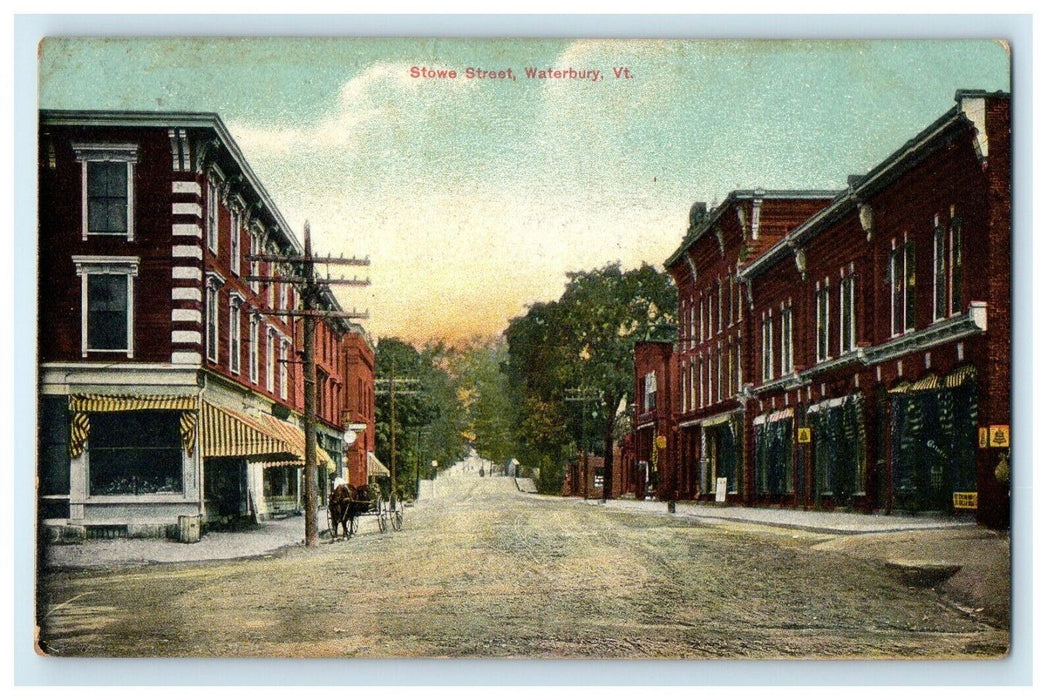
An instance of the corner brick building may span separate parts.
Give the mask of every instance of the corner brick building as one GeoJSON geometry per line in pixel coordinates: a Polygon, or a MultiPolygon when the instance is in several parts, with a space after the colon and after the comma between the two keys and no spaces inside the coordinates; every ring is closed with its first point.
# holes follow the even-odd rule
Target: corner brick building
{"type": "MultiPolygon", "coordinates": [[[[181,516],[200,517],[215,525],[245,517],[259,518],[302,507],[303,438],[302,327],[291,313],[300,304],[294,286],[250,279],[288,272],[276,264],[248,259],[251,254],[301,254],[300,244],[217,114],[42,110],[39,127],[39,513],[43,528],[90,535],[163,535],[181,516]]],[[[324,494],[330,478],[346,473],[344,406],[363,406],[358,415],[372,437],[372,400],[360,402],[361,374],[372,372],[372,349],[361,328],[343,319],[317,323],[319,479],[324,494]],[[356,342],[362,361],[354,387],[348,384],[340,358],[356,342]]],[[[327,293],[327,307],[340,310],[335,299],[327,293]]]]}

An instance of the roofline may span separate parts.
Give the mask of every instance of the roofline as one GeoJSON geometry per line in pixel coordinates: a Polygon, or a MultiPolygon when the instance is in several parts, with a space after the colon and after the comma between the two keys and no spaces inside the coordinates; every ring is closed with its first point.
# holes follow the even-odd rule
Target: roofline
{"type": "Polygon", "coordinates": [[[264,203],[272,217],[278,224],[279,229],[297,253],[304,253],[302,245],[283,216],[267,190],[252,169],[233,136],[217,113],[213,112],[96,110],[55,110],[41,109],[39,113],[39,125],[72,126],[97,126],[182,127],[211,129],[219,136],[222,144],[232,156],[264,203]]]}
{"type": "Polygon", "coordinates": [[[995,98],[1010,97],[1010,93],[1001,91],[991,92],[980,90],[957,90],[954,106],[888,156],[852,185],[841,191],[831,204],[818,212],[794,229],[755,260],[740,271],[740,278],[750,278],[768,269],[785,256],[791,254],[792,244],[803,243],[820,234],[840,218],[848,207],[855,206],[856,200],[882,188],[886,179],[901,170],[914,164],[913,158],[927,156],[937,139],[955,126],[972,124],[961,107],[961,99],[973,97],[995,98]]]}
{"type": "Polygon", "coordinates": [[[721,219],[734,202],[746,200],[766,199],[783,200],[820,199],[832,199],[839,194],[840,190],[802,189],[780,190],[758,189],[749,190],[741,189],[730,191],[722,202],[710,212],[705,224],[692,233],[689,226],[689,234],[672,255],[662,264],[668,270],[702,237],[721,219]]]}

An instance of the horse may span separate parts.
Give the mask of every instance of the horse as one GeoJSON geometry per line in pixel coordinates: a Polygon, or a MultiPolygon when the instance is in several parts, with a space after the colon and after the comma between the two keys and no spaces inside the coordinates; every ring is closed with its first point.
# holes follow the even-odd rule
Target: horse
{"type": "Polygon", "coordinates": [[[329,508],[331,521],[333,525],[333,535],[336,539],[339,527],[343,527],[344,536],[345,540],[350,534],[354,534],[354,526],[353,519],[359,514],[368,510],[368,492],[366,488],[362,487],[354,489],[340,480],[335,486],[329,497],[329,508]]]}

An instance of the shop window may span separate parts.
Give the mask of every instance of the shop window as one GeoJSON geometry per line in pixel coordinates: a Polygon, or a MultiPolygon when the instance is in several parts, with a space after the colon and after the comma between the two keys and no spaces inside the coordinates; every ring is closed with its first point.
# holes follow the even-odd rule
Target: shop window
{"type": "Polygon", "coordinates": [[[864,471],[865,467],[863,402],[857,397],[849,397],[839,405],[825,406],[809,412],[809,420],[814,448],[814,478],[816,497],[829,497],[838,505],[852,505],[852,497],[865,491],[864,471]]]}
{"type": "Polygon", "coordinates": [[[755,424],[755,479],[759,495],[779,495],[793,493],[793,418],[783,419],[755,424]]]}
{"type": "Polygon", "coordinates": [[[68,398],[64,396],[58,397],[46,396],[41,398],[40,404],[38,438],[39,482],[38,491],[40,496],[68,495],[70,491],[69,428],[68,398]]]}
{"type": "Polygon", "coordinates": [[[181,494],[183,489],[182,447],[179,430],[181,412],[172,411],[126,411],[120,412],[90,414],[91,429],[88,446],[89,488],[91,496],[114,495],[181,494]]]}

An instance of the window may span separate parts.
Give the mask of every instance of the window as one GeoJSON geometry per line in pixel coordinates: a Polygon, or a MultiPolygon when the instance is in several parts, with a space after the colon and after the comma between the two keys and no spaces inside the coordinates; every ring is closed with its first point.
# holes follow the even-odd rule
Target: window
{"type": "MultiPolygon", "coordinates": [[[[250,262],[250,275],[253,277],[259,276],[260,272],[259,261],[254,258],[260,254],[260,237],[254,234],[250,236],[250,257],[252,258],[250,262]]],[[[249,284],[254,292],[259,293],[259,281],[256,279],[252,279],[249,284]]]]}
{"type": "Polygon", "coordinates": [[[706,404],[709,405],[713,403],[714,399],[714,388],[713,347],[707,348],[706,373],[707,386],[706,397],[706,404]]]}
{"type": "Polygon", "coordinates": [[[124,411],[90,414],[90,431],[88,445],[88,458],[89,488],[91,496],[112,495],[179,494],[183,492],[182,446],[179,432],[181,411],[124,411]]]}
{"type": "Polygon", "coordinates": [[[840,285],[840,314],[841,324],[840,333],[841,345],[840,350],[842,354],[848,352],[856,347],[855,304],[855,277],[850,266],[848,276],[842,278],[840,285]]]}
{"type": "Polygon", "coordinates": [[[81,279],[81,346],[82,358],[93,352],[123,352],[129,357],[133,357],[133,278],[137,276],[139,261],[137,257],[73,256],[77,274],[81,279]]]}
{"type": "Polygon", "coordinates": [[[723,397],[722,384],[723,370],[723,352],[722,343],[719,341],[717,345],[715,369],[716,370],[715,385],[715,400],[719,402],[723,397]]]}
{"type": "Polygon", "coordinates": [[[696,309],[694,304],[693,304],[690,311],[690,325],[689,323],[690,330],[689,345],[694,346],[696,342],[696,309]]]}
{"type": "Polygon", "coordinates": [[[891,335],[895,336],[915,328],[915,264],[914,243],[905,240],[899,248],[894,239],[889,265],[891,316],[891,335]]]}
{"type": "Polygon", "coordinates": [[[731,397],[737,393],[737,387],[735,386],[736,360],[736,354],[738,346],[738,341],[734,341],[730,339],[729,343],[728,352],[727,381],[728,382],[727,395],[731,397]]]}
{"type": "Polygon", "coordinates": [[[241,370],[240,361],[241,338],[240,325],[240,307],[244,300],[239,294],[232,293],[230,297],[229,322],[229,366],[232,373],[239,374],[241,370]]]}
{"type": "Polygon", "coordinates": [[[696,361],[694,358],[690,361],[689,376],[689,382],[691,389],[689,407],[691,410],[695,410],[697,406],[696,389],[697,384],[696,377],[696,361]]]}
{"type": "Polygon", "coordinates": [[[793,310],[789,301],[785,308],[781,308],[781,375],[785,376],[793,373],[794,369],[793,344],[793,310]]]}
{"type": "Polygon", "coordinates": [[[714,332],[713,325],[714,317],[713,298],[712,294],[707,294],[707,318],[706,323],[707,327],[706,338],[708,339],[712,337],[714,332]]]}
{"type": "Polygon", "coordinates": [[[719,280],[716,284],[717,290],[717,320],[715,330],[716,333],[720,333],[723,323],[723,310],[724,306],[723,299],[723,285],[719,280]]]}
{"type": "Polygon", "coordinates": [[[763,380],[767,381],[774,378],[773,367],[773,326],[772,311],[770,310],[763,314],[761,334],[762,338],[762,360],[763,380]]]}
{"type": "Polygon", "coordinates": [[[275,388],[275,376],[274,372],[275,366],[275,347],[276,333],[273,329],[269,328],[267,332],[266,343],[266,391],[273,393],[275,388]]]}
{"type": "Polygon", "coordinates": [[[731,271],[730,270],[728,281],[729,286],[728,291],[728,301],[729,305],[728,310],[728,326],[731,327],[734,321],[735,279],[731,271]]]}
{"type": "Polygon", "coordinates": [[[681,413],[687,413],[687,401],[688,391],[687,372],[686,367],[682,364],[681,371],[681,413]]]}
{"type": "Polygon", "coordinates": [[[743,376],[742,353],[742,341],[741,337],[737,337],[736,352],[736,384],[737,392],[741,392],[743,388],[743,376]]]}
{"type": "Polygon", "coordinates": [[[643,383],[643,411],[647,412],[655,410],[657,403],[657,383],[656,374],[653,370],[645,375],[643,383]]]}
{"type": "Polygon", "coordinates": [[[223,283],[223,279],[214,273],[210,273],[206,282],[205,313],[205,330],[206,334],[205,341],[207,359],[213,362],[218,362],[219,314],[218,293],[223,283]]]}
{"type": "Polygon", "coordinates": [[[279,386],[280,398],[284,399],[288,399],[288,351],[290,344],[288,340],[282,339],[280,345],[279,368],[279,386]]]}
{"type": "Polygon", "coordinates": [[[287,283],[279,283],[278,287],[279,291],[279,308],[283,310],[288,310],[288,304],[287,283]]]}
{"type": "Polygon", "coordinates": [[[231,230],[231,255],[230,268],[235,275],[240,275],[241,249],[240,245],[241,241],[241,214],[232,211],[230,216],[231,230]]]}
{"type": "Polygon", "coordinates": [[[249,356],[248,360],[249,364],[249,379],[251,383],[257,383],[259,380],[258,374],[259,364],[259,315],[254,312],[250,313],[249,328],[249,356]]]}
{"type": "Polygon", "coordinates": [[[815,294],[816,308],[816,361],[824,361],[830,357],[829,327],[829,307],[830,303],[829,292],[829,280],[825,278],[821,287],[818,281],[815,294]]]}
{"type": "Polygon", "coordinates": [[[216,254],[218,251],[218,227],[217,223],[218,215],[218,189],[216,183],[210,180],[207,187],[206,239],[209,250],[216,254]]]}
{"type": "Polygon", "coordinates": [[[133,144],[75,144],[71,145],[82,169],[81,197],[82,229],[82,240],[86,240],[88,235],[111,235],[124,236],[129,240],[133,240],[134,167],[138,159],[138,147],[133,144]]]}
{"type": "Polygon", "coordinates": [[[951,313],[955,314],[963,311],[965,307],[963,296],[963,268],[962,219],[954,215],[954,208],[952,206],[949,237],[949,261],[950,273],[949,288],[951,313]]]}

